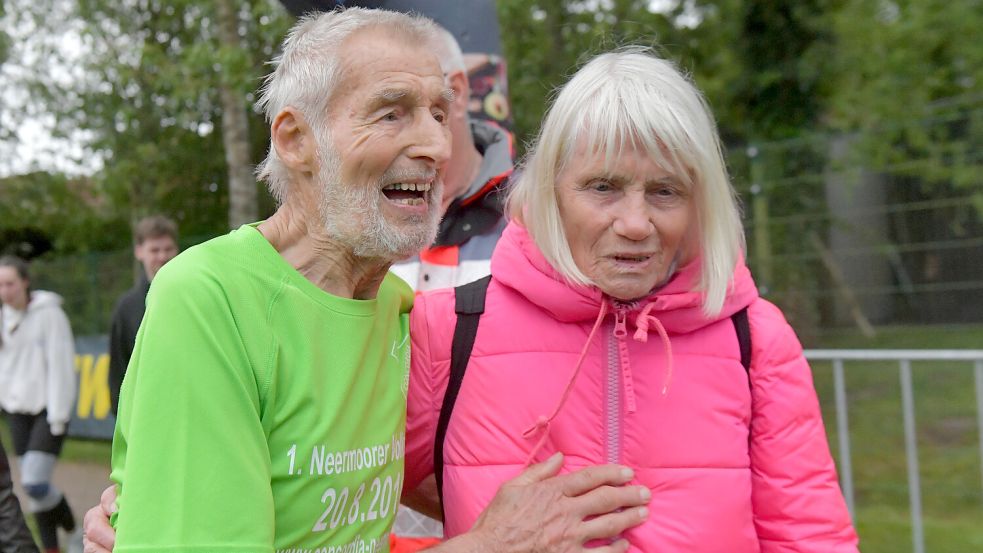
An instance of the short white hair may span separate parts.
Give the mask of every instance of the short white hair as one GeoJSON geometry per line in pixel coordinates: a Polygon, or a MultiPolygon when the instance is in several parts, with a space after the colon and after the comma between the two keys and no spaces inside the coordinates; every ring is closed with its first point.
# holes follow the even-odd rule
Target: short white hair
{"type": "Polygon", "coordinates": [[[575,263],[563,227],[556,197],[556,179],[574,154],[579,142],[584,139],[587,149],[613,161],[625,149],[632,146],[645,149],[655,162],[681,179],[692,191],[696,209],[701,263],[698,290],[705,293],[703,311],[708,315],[718,314],[722,308],[734,269],[744,247],[744,238],[737,198],[728,176],[714,119],[702,94],[671,62],[659,58],[648,48],[628,47],[597,56],[579,70],[560,91],[546,115],[539,134],[509,197],[509,211],[512,217],[521,221],[550,264],[574,284],[594,285],[575,263]]]}
{"type": "Polygon", "coordinates": [[[431,44],[440,63],[442,71],[445,76],[456,72],[466,72],[466,66],[464,60],[462,51],[458,42],[454,36],[446,29],[438,25],[436,31],[434,38],[431,44]]]}
{"type": "MultiPolygon", "coordinates": [[[[412,44],[432,44],[438,31],[436,24],[426,17],[376,9],[357,8],[356,7],[305,16],[294,25],[284,41],[282,53],[270,63],[275,67],[265,80],[257,106],[263,110],[269,123],[288,105],[298,110],[319,137],[327,137],[327,113],[330,102],[340,79],[341,61],[340,52],[346,40],[355,33],[365,29],[383,27],[412,44]]],[[[272,139],[267,157],[257,168],[256,176],[266,183],[270,192],[280,205],[285,201],[289,184],[288,172],[278,157],[272,139]]]]}

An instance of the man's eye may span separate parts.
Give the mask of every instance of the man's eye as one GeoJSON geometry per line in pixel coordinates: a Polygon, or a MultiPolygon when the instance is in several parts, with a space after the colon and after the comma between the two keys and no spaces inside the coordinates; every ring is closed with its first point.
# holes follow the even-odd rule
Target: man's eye
{"type": "Polygon", "coordinates": [[[389,112],[384,115],[382,119],[386,121],[397,121],[399,117],[397,113],[395,112],[389,112]]]}

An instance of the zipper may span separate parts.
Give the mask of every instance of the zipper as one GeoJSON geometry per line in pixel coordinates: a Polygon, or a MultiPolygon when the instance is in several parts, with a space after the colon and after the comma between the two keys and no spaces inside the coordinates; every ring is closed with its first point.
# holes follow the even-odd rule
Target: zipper
{"type": "Polygon", "coordinates": [[[621,452],[621,373],[619,349],[620,341],[624,339],[627,334],[626,322],[627,310],[619,307],[615,312],[615,320],[613,330],[608,342],[608,356],[606,386],[606,422],[605,426],[606,436],[606,462],[616,464],[620,462],[621,452]]]}

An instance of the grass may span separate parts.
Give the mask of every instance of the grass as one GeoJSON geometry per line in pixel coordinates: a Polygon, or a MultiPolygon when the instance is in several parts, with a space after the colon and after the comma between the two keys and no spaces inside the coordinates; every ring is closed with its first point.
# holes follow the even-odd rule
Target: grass
{"type": "MultiPolygon", "coordinates": [[[[981,474],[973,363],[912,362],[916,430],[926,552],[934,553],[965,553],[983,550],[983,485],[981,474]]],[[[863,553],[898,553],[913,551],[899,373],[897,362],[845,362],[845,373],[857,522],[863,553]]],[[[816,347],[835,349],[983,349],[983,326],[879,328],[877,338],[865,339],[856,332],[827,333],[816,347]]],[[[832,371],[830,363],[814,362],[813,369],[815,382],[822,406],[833,456],[838,458],[832,371]]]]}

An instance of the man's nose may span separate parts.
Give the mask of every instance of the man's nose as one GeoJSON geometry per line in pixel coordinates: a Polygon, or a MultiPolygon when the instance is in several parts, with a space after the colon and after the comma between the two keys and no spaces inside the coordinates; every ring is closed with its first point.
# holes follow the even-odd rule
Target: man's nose
{"type": "Polygon", "coordinates": [[[428,114],[418,122],[410,157],[429,160],[434,167],[440,167],[450,159],[451,151],[450,131],[446,125],[434,119],[432,115],[428,114]]]}

